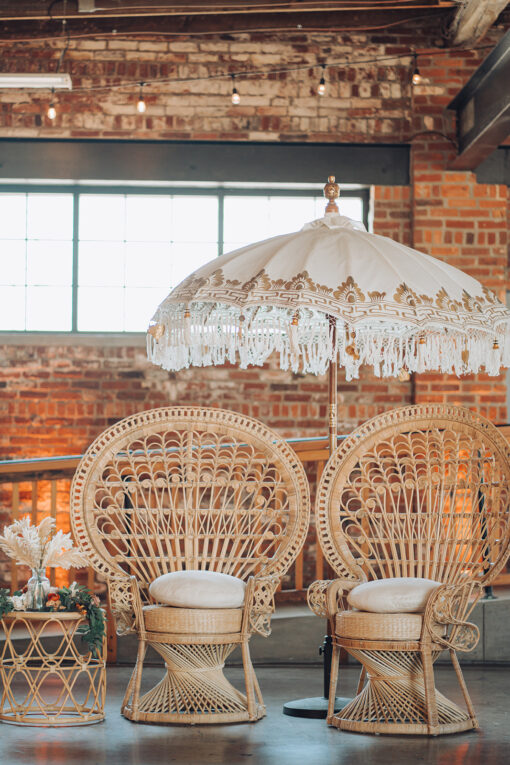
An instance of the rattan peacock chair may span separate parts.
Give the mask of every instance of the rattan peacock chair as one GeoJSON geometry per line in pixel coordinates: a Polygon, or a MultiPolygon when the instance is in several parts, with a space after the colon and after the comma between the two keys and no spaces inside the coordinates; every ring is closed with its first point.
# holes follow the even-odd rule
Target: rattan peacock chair
{"type": "Polygon", "coordinates": [[[322,475],[316,504],[318,533],[323,553],[339,577],[335,580],[315,582],[309,589],[309,605],[316,614],[329,619],[334,642],[328,723],[344,730],[374,733],[436,734],[451,733],[479,727],[455,652],[473,650],[479,639],[478,627],[466,621],[484,585],[488,585],[502,568],[509,554],[510,463],[508,442],[488,420],[467,410],[452,406],[430,404],[400,408],[378,416],[358,428],[333,454],[322,475]],[[349,609],[346,599],[353,588],[362,582],[399,577],[423,577],[442,583],[428,595],[421,613],[381,613],[349,609]],[[356,697],[335,716],[333,708],[338,674],[338,657],[341,646],[361,662],[363,668],[356,697]],[[435,690],[433,663],[444,649],[448,649],[465,701],[467,712],[435,690]]]}
{"type": "Polygon", "coordinates": [[[136,632],[139,640],[136,665],[124,697],[122,712],[130,720],[163,723],[199,723],[257,721],[266,712],[250,658],[249,639],[253,632],[269,636],[275,589],[303,546],[309,522],[309,492],[304,469],[291,448],[281,438],[258,421],[226,410],[195,407],[177,407],[149,410],[124,419],[100,434],[79,463],[72,485],[72,526],[78,546],[88,555],[92,565],[108,582],[110,605],[116,620],[118,633],[136,632]],[[214,571],[238,577],[246,582],[244,605],[239,608],[183,608],[155,604],[148,592],[149,583],[162,574],[186,570],[214,571]],[[147,645],[151,645],[164,659],[167,669],[160,683],[141,696],[142,669],[147,645]],[[235,689],[222,674],[225,660],[237,645],[241,645],[246,694],[235,689]]]}

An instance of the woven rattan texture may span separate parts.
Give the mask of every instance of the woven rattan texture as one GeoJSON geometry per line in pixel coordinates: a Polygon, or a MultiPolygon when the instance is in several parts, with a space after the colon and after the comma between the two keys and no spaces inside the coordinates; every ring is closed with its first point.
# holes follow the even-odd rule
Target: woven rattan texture
{"type": "MultiPolygon", "coordinates": [[[[3,690],[0,701],[0,720],[13,724],[43,727],[62,727],[97,723],[104,719],[106,684],[105,655],[106,643],[104,639],[100,655],[94,656],[89,652],[83,650],[84,645],[78,633],[79,628],[86,625],[86,619],[77,613],[15,612],[8,614],[0,621],[5,634],[0,659],[0,678],[3,690]],[[19,639],[21,630],[27,632],[29,639],[28,647],[21,649],[19,639]],[[55,650],[48,650],[47,640],[51,636],[58,641],[55,650]]],[[[10,759],[6,753],[5,763],[10,759]]]]}
{"type": "Polygon", "coordinates": [[[421,635],[423,620],[422,615],[417,613],[401,614],[390,614],[353,611],[344,611],[336,615],[336,632],[347,638],[366,638],[368,633],[373,640],[419,640],[421,635]]]}
{"type": "Polygon", "coordinates": [[[135,721],[177,723],[255,721],[266,713],[250,659],[248,642],[252,631],[268,636],[275,592],[281,576],[296,558],[304,542],[309,524],[309,494],[305,471],[293,450],[275,433],[256,420],[225,410],[195,407],[152,409],[126,418],[101,434],[86,452],[76,472],[71,493],[73,531],[80,548],[87,553],[94,568],[108,579],[110,601],[119,632],[137,631],[139,639],[137,663],[122,705],[122,714],[135,721]],[[247,580],[244,609],[204,609],[152,608],[147,586],[159,575],[185,569],[218,571],[247,580]],[[142,669],[148,643],[166,660],[166,675],[156,687],[140,697],[142,669]],[[241,643],[246,693],[234,689],[223,675],[224,659],[241,643]]]}
{"type": "Polygon", "coordinates": [[[188,407],[149,410],[122,420],[101,434],[87,451],[76,472],[72,487],[72,523],[75,536],[97,570],[110,578],[122,574],[135,575],[143,587],[160,575],[180,569],[210,569],[246,579],[250,574],[282,574],[288,569],[304,541],[308,525],[308,487],[303,467],[292,450],[278,435],[255,420],[220,409],[188,407]]]}
{"type": "Polygon", "coordinates": [[[328,560],[338,574],[347,578],[424,577],[452,584],[469,575],[486,584],[498,574],[508,558],[510,535],[510,468],[508,443],[492,424],[479,415],[458,407],[431,404],[399,408],[374,418],[355,431],[333,455],[322,476],[317,499],[317,520],[320,543],[328,560]]]}
{"type": "Polygon", "coordinates": [[[240,632],[243,612],[241,608],[237,609],[227,609],[179,608],[164,606],[154,606],[144,607],[144,618],[145,626],[148,631],[186,634],[203,633],[215,634],[236,633],[240,632]]]}
{"type": "Polygon", "coordinates": [[[375,417],[356,430],[331,457],[323,473],[317,496],[318,537],[324,554],[340,578],[332,582],[316,582],[309,590],[309,606],[320,615],[327,613],[334,635],[328,723],[345,730],[370,733],[442,734],[477,728],[478,724],[456,654],[474,649],[479,639],[478,627],[467,620],[485,585],[490,583],[508,560],[510,529],[510,456],[507,442],[489,421],[465,409],[447,405],[427,404],[397,409],[375,417]],[[426,577],[443,583],[430,595],[424,614],[397,614],[345,613],[345,597],[355,582],[393,577],[426,577]],[[338,673],[338,656],[342,646],[364,666],[355,699],[335,716],[333,709],[338,673]],[[435,689],[433,663],[443,648],[448,648],[463,695],[466,711],[447,699],[435,689]]]}

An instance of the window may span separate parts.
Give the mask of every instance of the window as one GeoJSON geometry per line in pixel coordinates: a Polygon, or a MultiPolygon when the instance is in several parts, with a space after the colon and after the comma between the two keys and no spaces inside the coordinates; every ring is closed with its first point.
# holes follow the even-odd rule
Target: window
{"type": "Polygon", "coordinates": [[[0,194],[0,328],[14,330],[52,330],[71,329],[73,257],[73,194],[36,194],[0,194]]]}
{"type": "Polygon", "coordinates": [[[215,257],[218,251],[218,199],[213,196],[198,196],[191,199],[187,196],[153,195],[91,195],[79,196],[79,205],[77,327],[78,331],[144,331],[157,306],[170,290],[192,271],[215,257]]]}
{"type": "MultiPolygon", "coordinates": [[[[307,221],[322,216],[325,203],[321,188],[304,190],[274,189],[127,187],[122,189],[107,187],[4,187],[0,188],[0,331],[144,332],[157,306],[170,290],[191,272],[222,253],[268,237],[297,230],[307,221]]],[[[368,212],[368,191],[343,191],[339,205],[343,214],[366,223],[368,212]]]]}

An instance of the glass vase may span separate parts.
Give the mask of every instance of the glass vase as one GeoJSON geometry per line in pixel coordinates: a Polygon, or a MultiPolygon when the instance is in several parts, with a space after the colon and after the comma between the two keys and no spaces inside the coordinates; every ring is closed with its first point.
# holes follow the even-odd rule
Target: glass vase
{"type": "Polygon", "coordinates": [[[37,569],[37,568],[32,570],[32,575],[27,584],[26,607],[29,610],[43,610],[46,604],[47,597],[50,589],[50,582],[46,575],[46,568],[37,569]]]}

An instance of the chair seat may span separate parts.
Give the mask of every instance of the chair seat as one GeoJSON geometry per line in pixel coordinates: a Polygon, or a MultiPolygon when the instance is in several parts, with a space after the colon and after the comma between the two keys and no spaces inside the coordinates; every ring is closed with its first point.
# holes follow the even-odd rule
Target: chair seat
{"type": "Polygon", "coordinates": [[[336,617],[336,635],[351,639],[378,640],[397,640],[414,641],[420,639],[422,629],[423,615],[419,613],[377,613],[351,610],[338,613],[336,617]]]}
{"type": "Polygon", "coordinates": [[[227,609],[214,609],[186,608],[167,606],[151,605],[143,608],[146,630],[150,632],[161,632],[185,634],[224,634],[240,632],[243,612],[243,608],[227,609]]]}

